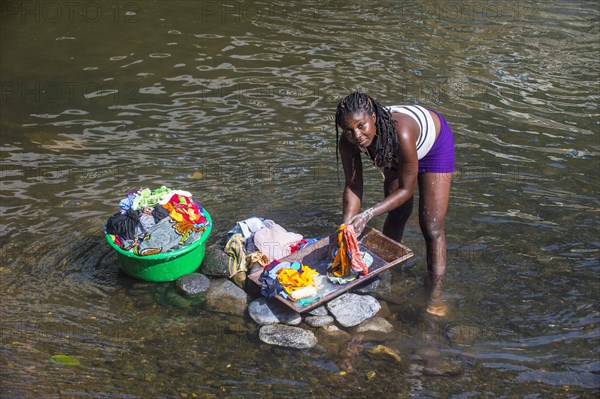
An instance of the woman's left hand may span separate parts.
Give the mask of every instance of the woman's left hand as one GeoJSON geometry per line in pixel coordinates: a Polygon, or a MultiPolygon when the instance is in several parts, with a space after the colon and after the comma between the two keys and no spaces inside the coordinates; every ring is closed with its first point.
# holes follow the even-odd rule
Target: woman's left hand
{"type": "Polygon", "coordinates": [[[359,236],[362,232],[364,228],[373,216],[373,210],[374,209],[370,208],[356,215],[350,220],[349,224],[353,225],[356,235],[359,236]]]}

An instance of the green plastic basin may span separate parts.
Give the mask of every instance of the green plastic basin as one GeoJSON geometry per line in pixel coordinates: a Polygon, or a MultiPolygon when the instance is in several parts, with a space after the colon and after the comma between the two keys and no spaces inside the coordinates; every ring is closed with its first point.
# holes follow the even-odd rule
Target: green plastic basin
{"type": "Polygon", "coordinates": [[[105,235],[107,241],[112,248],[117,252],[120,266],[125,273],[135,278],[147,281],[158,282],[173,281],[186,274],[192,273],[198,269],[205,255],[205,243],[212,229],[212,220],[208,212],[203,207],[203,213],[206,218],[209,225],[198,240],[180,249],[174,251],[144,256],[140,256],[125,250],[114,243],[108,234],[105,235]]]}

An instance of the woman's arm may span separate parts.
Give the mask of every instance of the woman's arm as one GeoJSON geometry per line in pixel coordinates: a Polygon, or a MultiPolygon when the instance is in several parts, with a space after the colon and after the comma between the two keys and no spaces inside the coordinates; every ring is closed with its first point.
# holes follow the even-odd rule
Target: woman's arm
{"type": "Polygon", "coordinates": [[[373,217],[381,215],[398,208],[411,198],[414,194],[418,178],[418,160],[416,148],[416,139],[415,135],[406,129],[399,128],[398,136],[399,140],[398,159],[399,159],[397,175],[392,177],[386,184],[391,193],[385,199],[373,207],[373,217]]]}
{"type": "Polygon", "coordinates": [[[343,223],[348,223],[352,217],[359,213],[361,205],[363,192],[363,176],[361,154],[356,150],[355,146],[343,136],[339,140],[339,150],[344,172],[345,184],[343,194],[343,214],[342,219],[343,223]]]}

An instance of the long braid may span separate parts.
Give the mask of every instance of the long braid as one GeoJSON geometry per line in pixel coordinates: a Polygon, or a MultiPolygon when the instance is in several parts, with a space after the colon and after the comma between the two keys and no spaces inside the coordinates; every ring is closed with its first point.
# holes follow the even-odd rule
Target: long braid
{"type": "Polygon", "coordinates": [[[338,126],[345,115],[360,112],[364,112],[370,115],[375,113],[376,119],[375,126],[376,130],[375,145],[375,155],[374,162],[379,167],[391,167],[396,158],[398,143],[398,138],[395,130],[396,122],[392,117],[390,111],[382,106],[376,99],[364,93],[358,92],[352,92],[345,97],[338,103],[335,120],[336,134],[336,148],[337,162],[339,162],[339,135],[338,126]]]}

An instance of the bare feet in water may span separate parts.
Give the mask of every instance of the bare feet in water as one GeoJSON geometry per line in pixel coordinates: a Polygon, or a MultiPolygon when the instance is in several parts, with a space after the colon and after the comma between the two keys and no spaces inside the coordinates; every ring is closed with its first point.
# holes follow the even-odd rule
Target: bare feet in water
{"type": "Polygon", "coordinates": [[[443,276],[434,276],[430,278],[430,282],[432,289],[427,311],[429,314],[440,317],[446,317],[448,309],[442,297],[442,284],[443,276]]]}

